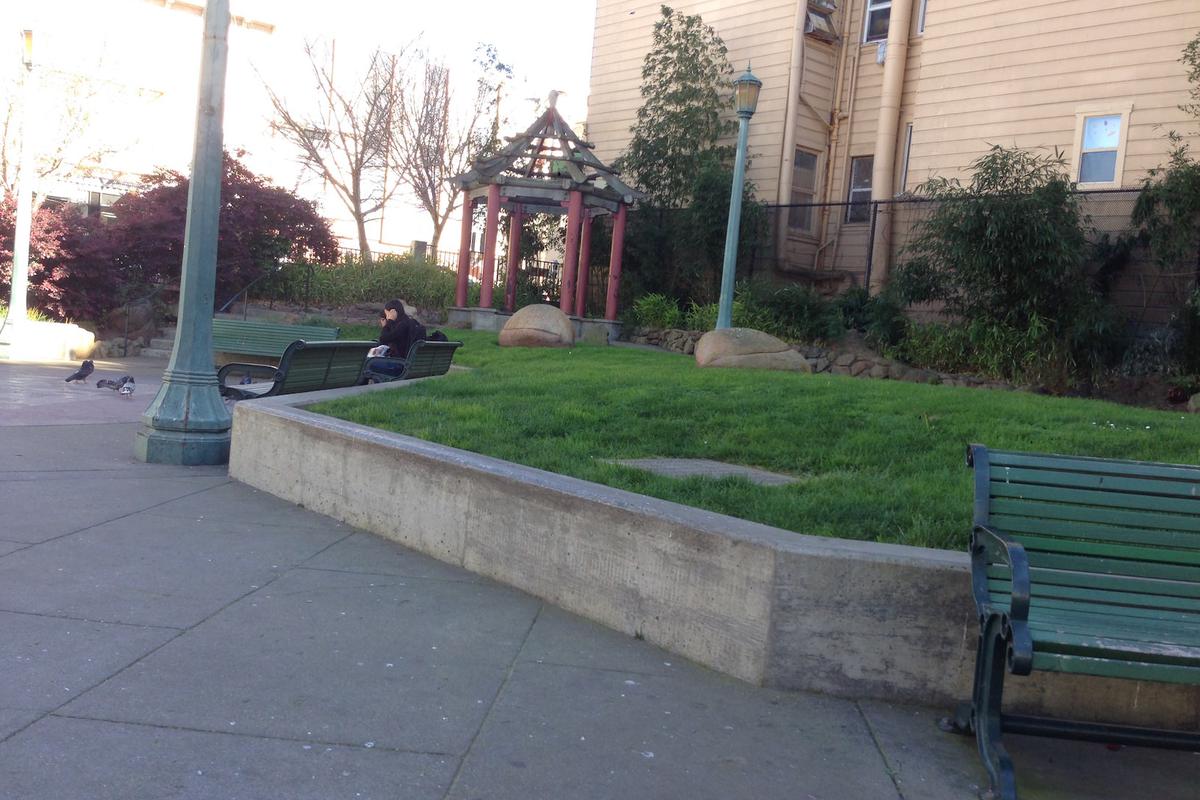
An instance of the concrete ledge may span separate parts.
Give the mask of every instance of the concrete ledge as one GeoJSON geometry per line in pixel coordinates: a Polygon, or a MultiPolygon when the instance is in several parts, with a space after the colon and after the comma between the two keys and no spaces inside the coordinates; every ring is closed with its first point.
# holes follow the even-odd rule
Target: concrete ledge
{"type": "MultiPolygon", "coordinates": [[[[518,588],[561,607],[754,684],[945,706],[969,696],[976,634],[966,554],[801,535],[314,414],[302,407],[321,400],[374,391],[402,391],[416,381],[240,402],[235,406],[230,472],[233,478],[432,556],[518,588]]],[[[1189,687],[1039,674],[1009,681],[1013,707],[1081,718],[1200,730],[1200,689],[1189,687]]]]}

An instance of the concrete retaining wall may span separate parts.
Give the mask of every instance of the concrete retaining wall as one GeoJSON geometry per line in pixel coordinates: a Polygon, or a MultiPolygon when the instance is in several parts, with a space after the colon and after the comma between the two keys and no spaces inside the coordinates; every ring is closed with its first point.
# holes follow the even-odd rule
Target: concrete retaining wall
{"type": "MultiPolygon", "coordinates": [[[[754,684],[946,706],[969,696],[976,628],[970,597],[966,554],[800,535],[313,414],[301,406],[323,399],[366,391],[403,391],[406,386],[393,384],[239,403],[235,408],[230,473],[237,480],[535,595],[564,608],[754,684]]],[[[1200,729],[1200,690],[1159,684],[1041,675],[1011,681],[1012,706],[1083,718],[1200,729]]]]}

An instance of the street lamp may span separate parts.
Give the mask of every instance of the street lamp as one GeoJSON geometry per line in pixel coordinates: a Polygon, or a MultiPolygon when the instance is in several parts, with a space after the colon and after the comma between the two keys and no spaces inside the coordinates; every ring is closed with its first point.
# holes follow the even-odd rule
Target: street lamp
{"type": "Polygon", "coordinates": [[[30,107],[34,94],[32,90],[33,70],[33,30],[25,30],[21,32],[22,40],[21,60],[25,70],[21,84],[20,103],[20,151],[16,190],[17,194],[17,205],[14,226],[13,260],[10,287],[10,300],[6,322],[11,328],[9,335],[11,357],[14,351],[11,344],[21,338],[27,311],[28,268],[32,219],[32,197],[34,190],[33,146],[29,135],[30,107]]]}
{"type": "Polygon", "coordinates": [[[721,289],[716,329],[726,329],[731,327],[733,293],[743,191],[749,120],[755,111],[763,82],[753,75],[748,64],[746,71],[734,81],[736,108],[739,120],[739,133],[735,160],[724,254],[721,289]]]}
{"type": "Polygon", "coordinates": [[[193,162],[185,227],[176,338],[160,390],[143,415],[143,426],[135,436],[135,456],[143,462],[191,465],[228,463],[232,419],[220,395],[212,353],[212,332],[222,164],[224,91],[228,49],[227,39],[230,22],[229,0],[209,0],[204,13],[204,34],[193,162]]]}

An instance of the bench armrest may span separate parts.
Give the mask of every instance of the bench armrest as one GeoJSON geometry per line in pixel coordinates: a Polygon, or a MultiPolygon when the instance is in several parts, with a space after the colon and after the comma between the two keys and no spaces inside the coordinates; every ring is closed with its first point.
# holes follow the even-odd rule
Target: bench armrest
{"type": "Polygon", "coordinates": [[[278,368],[272,365],[234,362],[223,365],[218,371],[217,376],[218,388],[221,396],[240,400],[253,398],[259,395],[245,391],[234,386],[226,386],[226,380],[230,373],[243,373],[258,376],[271,381],[278,381],[281,377],[278,368]]]}
{"type": "Polygon", "coordinates": [[[1032,642],[1027,625],[1031,595],[1031,582],[1028,558],[1023,545],[1005,534],[984,525],[975,525],[971,539],[972,585],[981,625],[990,617],[1001,613],[1004,618],[1004,629],[1010,644],[1007,655],[1008,667],[1013,674],[1026,675],[1032,671],[1032,642]],[[1005,613],[991,607],[987,570],[989,560],[995,563],[1002,563],[1008,567],[1011,582],[1009,611],[1005,613]]]}
{"type": "Polygon", "coordinates": [[[993,562],[1001,562],[1009,568],[1011,583],[1011,603],[1009,615],[1015,621],[1027,621],[1030,599],[1031,585],[1027,554],[1021,544],[1005,534],[984,525],[975,525],[971,543],[973,587],[980,612],[990,611],[990,599],[987,587],[987,574],[988,556],[993,562]]]}

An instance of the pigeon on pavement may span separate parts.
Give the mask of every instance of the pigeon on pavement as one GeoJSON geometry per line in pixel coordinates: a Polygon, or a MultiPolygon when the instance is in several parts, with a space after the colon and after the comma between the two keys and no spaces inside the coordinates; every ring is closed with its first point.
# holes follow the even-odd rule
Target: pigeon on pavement
{"type": "Polygon", "coordinates": [[[83,361],[79,369],[70,376],[65,379],[66,382],[82,382],[94,372],[94,363],[91,359],[83,361]]]}
{"type": "Polygon", "coordinates": [[[106,379],[101,379],[95,384],[99,388],[107,388],[116,391],[120,394],[128,396],[133,393],[135,385],[134,377],[130,375],[125,375],[116,380],[106,379]]]}
{"type": "Polygon", "coordinates": [[[126,397],[131,397],[135,389],[136,384],[133,376],[127,376],[123,376],[117,388],[119,394],[126,397]]]}

